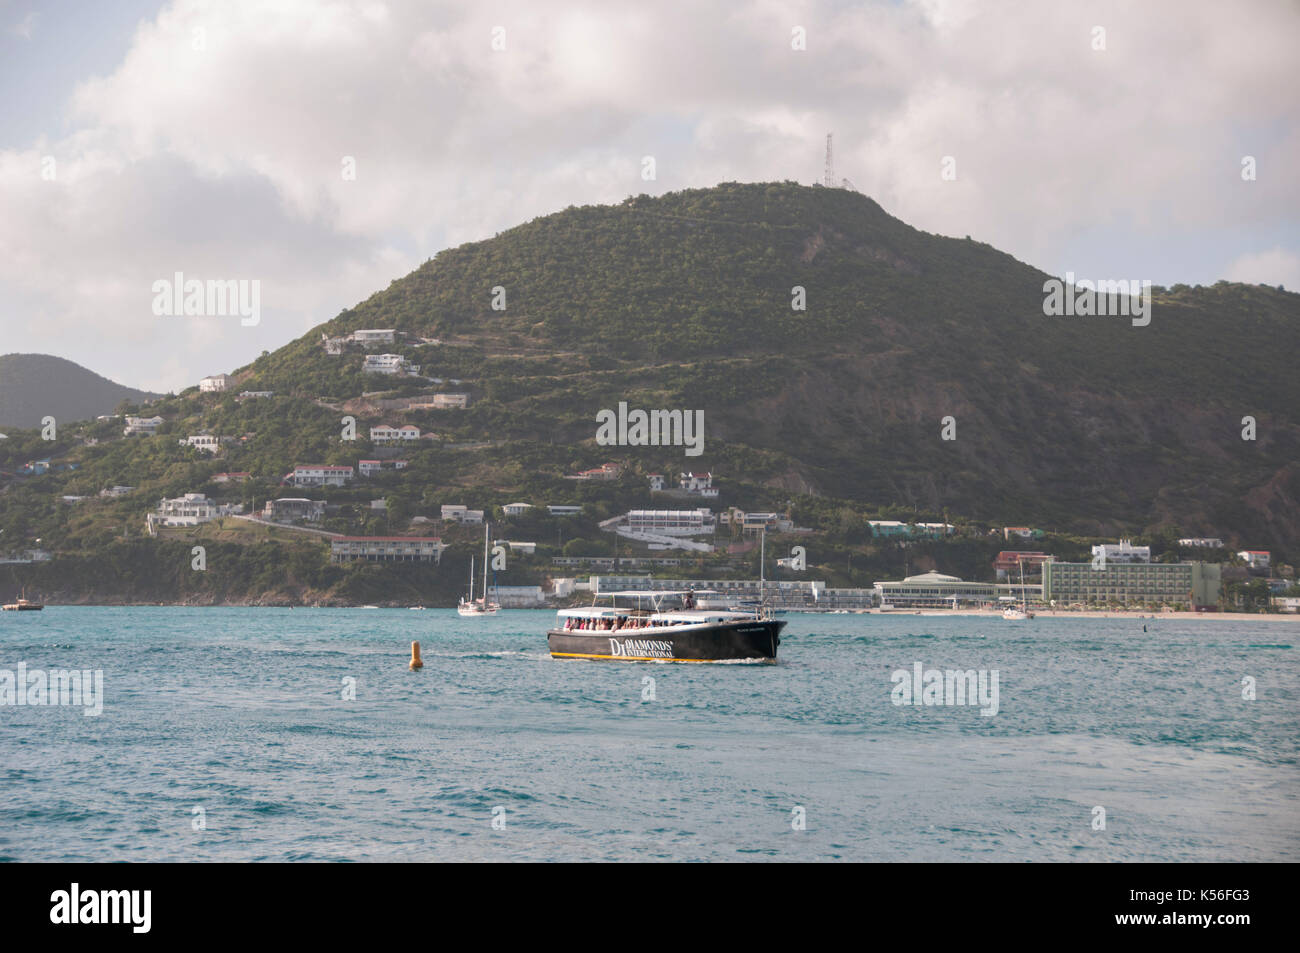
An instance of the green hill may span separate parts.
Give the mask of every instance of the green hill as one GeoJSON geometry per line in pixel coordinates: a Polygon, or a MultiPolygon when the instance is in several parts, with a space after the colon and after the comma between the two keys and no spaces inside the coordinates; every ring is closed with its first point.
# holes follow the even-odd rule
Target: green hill
{"type": "Polygon", "coordinates": [[[158,395],[117,384],[71,361],[50,354],[0,354],[0,425],[8,427],[38,427],[45,416],[53,416],[58,423],[84,420],[111,413],[121,401],[137,402],[154,399],[158,395]]]}
{"type": "MultiPolygon", "coordinates": [[[[458,419],[458,432],[559,445],[592,440],[596,411],[617,405],[704,409],[711,459],[759,450],[765,471],[746,475],[847,499],[1102,532],[1174,522],[1188,532],[1245,533],[1262,545],[1292,543],[1300,536],[1300,378],[1293,365],[1300,348],[1300,296],[1270,288],[1232,284],[1155,290],[1151,323],[1137,328],[1125,317],[1045,317],[1042,273],[982,243],[915,231],[857,192],[784,184],[726,185],[602,207],[568,208],[481,242],[450,249],[323,327],[326,333],[392,327],[443,340],[440,346],[398,348],[438,375],[473,379],[476,408],[458,419]],[[957,440],[940,440],[941,417],[956,417],[957,440]],[[791,311],[791,287],[806,288],[807,311],[791,311]],[[1257,418],[1258,440],[1240,439],[1245,415],[1257,418]],[[506,288],[506,311],[490,308],[494,286],[506,288]]],[[[355,369],[360,360],[327,356],[314,332],[251,366],[259,386],[338,393],[339,368],[355,369]]]]}
{"type": "MultiPolygon", "coordinates": [[[[242,401],[191,390],[149,405],[167,419],[161,439],[115,440],[121,429],[100,425],[68,438],[101,442],[47,447],[20,433],[0,443],[0,472],[36,455],[64,454],[79,470],[0,485],[0,541],[35,537],[82,554],[119,550],[157,498],[202,489],[224,499],[261,502],[296,462],[348,463],[379,453],[366,439],[369,425],[411,423],[440,437],[404,450],[411,467],[373,483],[321,493],[337,506],[327,527],[342,532],[407,532],[411,516],[435,516],[441,503],[584,502],[584,519],[516,521],[502,531],[539,541],[539,558],[515,582],[539,579],[553,554],[598,554],[612,545],[595,522],[629,507],[676,506],[646,492],[645,473],[711,469],[724,489],[714,508],[792,509],[797,522],[819,531],[810,558],[833,584],[869,585],[873,575],[936,564],[967,577],[990,574],[988,526],[1024,524],[1047,528],[1061,554],[1082,552],[1089,537],[1211,535],[1287,558],[1300,557],[1300,374],[1300,295],[1258,285],[1154,288],[1150,325],[1136,328],[1127,317],[1047,317],[1043,312],[1045,274],[985,244],[917,232],[856,192],[784,183],[721,186],[550,214],[481,242],[450,249],[303,337],[235,372],[237,390],[275,391],[274,398],[242,401]],[[622,401],[632,408],[703,410],[705,453],[688,458],[680,447],[598,446],[596,415],[622,401]],[[864,519],[940,519],[944,516],[973,530],[966,543],[903,551],[872,540],[864,519]],[[365,349],[348,344],[328,354],[321,337],[389,327],[402,333],[379,350],[405,355],[435,381],[362,373],[365,349]],[[442,391],[469,394],[466,410],[394,410],[399,399],[442,391]],[[176,445],[175,436],[202,431],[237,437],[215,461],[176,445]],[[91,494],[115,482],[139,487],[131,497],[59,507],[56,494],[91,494]],[[623,479],[578,484],[562,477],[609,460],[626,465],[623,479]],[[218,470],[251,470],[254,480],[238,488],[206,482],[218,470]],[[340,441],[342,416],[356,416],[360,441],[340,441]],[[1245,416],[1256,418],[1257,440],[1241,439],[1245,416]],[[367,507],[376,495],[390,502],[382,519],[367,507]],[[794,286],[804,289],[807,310],[791,309],[794,286]],[[940,437],[945,417],[955,418],[956,440],[940,437]]],[[[267,583],[265,539],[256,541],[256,567],[211,583],[195,599],[284,591],[376,601],[384,590],[384,567],[323,567],[282,591],[267,583]]],[[[448,593],[474,549],[473,534],[434,526],[455,543],[448,593]]],[[[154,572],[151,592],[175,592],[154,572]]],[[[222,540],[234,552],[248,540],[222,540]]]]}

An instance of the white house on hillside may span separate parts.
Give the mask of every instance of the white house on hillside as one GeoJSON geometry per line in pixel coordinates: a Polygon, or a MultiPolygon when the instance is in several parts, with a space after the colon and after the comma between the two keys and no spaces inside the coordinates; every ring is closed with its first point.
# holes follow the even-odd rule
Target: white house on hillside
{"type": "Polygon", "coordinates": [[[296,486],[319,486],[326,485],[343,486],[353,479],[354,471],[352,466],[310,464],[296,466],[288,479],[296,486]]]}
{"type": "Polygon", "coordinates": [[[1269,551],[1239,551],[1236,556],[1247,563],[1248,567],[1252,569],[1266,569],[1270,568],[1271,560],[1271,555],[1269,551]]]}
{"type": "Polygon", "coordinates": [[[149,515],[149,521],[154,524],[160,524],[166,526],[192,526],[215,519],[220,513],[220,508],[217,503],[201,493],[186,493],[182,497],[160,500],[157,510],[149,515]]]}
{"type": "Polygon", "coordinates": [[[713,486],[713,477],[711,472],[699,473],[685,472],[680,474],[679,487],[684,491],[706,497],[712,498],[718,496],[718,489],[713,486]]]}
{"type": "Polygon", "coordinates": [[[124,436],[141,435],[154,435],[159,427],[164,423],[164,419],[159,416],[147,418],[135,416],[126,416],[125,421],[126,425],[123,431],[124,436]]]}
{"type": "Polygon", "coordinates": [[[186,439],[177,441],[182,446],[190,446],[202,451],[215,454],[219,449],[219,437],[211,435],[190,435],[186,439]]]}
{"type": "Polygon", "coordinates": [[[482,524],[484,516],[484,510],[469,510],[465,505],[441,505],[441,519],[449,521],[453,521],[468,524],[482,524]]]}
{"type": "Polygon", "coordinates": [[[419,374],[420,365],[411,364],[405,357],[395,354],[367,354],[363,362],[362,368],[363,372],[391,375],[409,374],[414,375],[419,374]]]}
{"type": "Polygon", "coordinates": [[[405,441],[415,441],[420,439],[422,433],[418,427],[411,425],[406,425],[399,427],[394,427],[387,425],[382,425],[370,428],[370,438],[373,443],[397,443],[405,441]]]}
{"type": "Polygon", "coordinates": [[[199,386],[201,392],[222,392],[228,389],[233,380],[231,376],[227,374],[219,374],[201,379],[199,386]]]}
{"type": "Polygon", "coordinates": [[[358,472],[361,477],[370,477],[382,473],[384,469],[397,470],[405,469],[410,463],[406,460],[359,460],[358,465],[358,472]]]}

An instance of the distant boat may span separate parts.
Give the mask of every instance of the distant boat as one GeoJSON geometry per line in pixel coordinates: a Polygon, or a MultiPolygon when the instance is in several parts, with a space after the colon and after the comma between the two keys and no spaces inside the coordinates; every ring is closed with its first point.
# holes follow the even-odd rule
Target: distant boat
{"type": "Polygon", "coordinates": [[[487,578],[489,550],[489,540],[490,524],[485,524],[485,546],[483,577],[483,596],[476,600],[474,596],[474,564],[472,556],[470,571],[468,597],[462,597],[457,608],[459,615],[463,617],[477,617],[495,614],[500,609],[500,605],[487,599],[487,578]]]}
{"type": "Polygon", "coordinates": [[[6,612],[39,612],[44,606],[38,602],[31,602],[27,601],[27,590],[23,589],[21,598],[16,602],[9,602],[4,606],[0,606],[6,612]]]}
{"type": "Polygon", "coordinates": [[[1019,566],[1022,602],[1020,606],[1009,606],[1003,611],[1002,616],[1004,620],[1013,621],[1021,621],[1034,618],[1034,613],[1029,610],[1024,586],[1023,561],[1019,556],[1017,560],[1019,566]]]}
{"type": "Polygon", "coordinates": [[[38,611],[44,609],[43,604],[36,602],[31,602],[25,598],[25,588],[22,597],[12,603],[4,604],[2,608],[5,611],[38,611]]]}

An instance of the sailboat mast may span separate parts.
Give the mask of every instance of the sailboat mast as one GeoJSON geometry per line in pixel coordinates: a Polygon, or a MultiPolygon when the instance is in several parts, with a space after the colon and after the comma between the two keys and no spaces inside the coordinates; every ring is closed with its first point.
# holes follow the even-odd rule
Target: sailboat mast
{"type": "Polygon", "coordinates": [[[490,524],[485,523],[485,541],[484,546],[485,552],[483,573],[484,577],[482,597],[485,608],[488,604],[487,589],[488,570],[489,554],[489,544],[490,524]]]}
{"type": "Polygon", "coordinates": [[[469,578],[469,594],[468,598],[471,603],[473,600],[474,570],[474,555],[471,558],[471,568],[469,578]]]}
{"type": "Polygon", "coordinates": [[[760,606],[765,606],[765,541],[766,529],[763,525],[761,532],[760,567],[760,606]]]}

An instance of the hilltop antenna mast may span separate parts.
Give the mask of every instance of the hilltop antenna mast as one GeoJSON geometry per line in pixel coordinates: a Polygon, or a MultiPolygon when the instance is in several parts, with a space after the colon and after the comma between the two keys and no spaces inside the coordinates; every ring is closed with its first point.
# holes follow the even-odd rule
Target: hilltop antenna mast
{"type": "Polygon", "coordinates": [[[828,133],[826,137],[826,146],[825,167],[823,185],[829,188],[836,188],[836,182],[833,167],[832,134],[828,133]]]}

